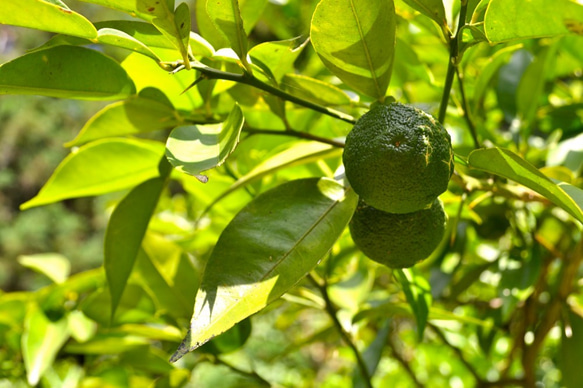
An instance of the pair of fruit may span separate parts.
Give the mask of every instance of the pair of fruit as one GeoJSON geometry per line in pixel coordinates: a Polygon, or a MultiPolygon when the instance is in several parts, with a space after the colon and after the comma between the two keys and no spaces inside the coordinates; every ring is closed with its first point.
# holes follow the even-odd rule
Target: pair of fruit
{"type": "Polygon", "coordinates": [[[343,157],[346,177],[361,200],[348,226],[355,244],[371,259],[392,268],[410,267],[429,256],[442,239],[445,231],[446,216],[438,196],[445,191],[454,168],[450,136],[440,123],[421,110],[397,102],[386,105],[377,105],[359,119],[347,137],[343,157]]]}

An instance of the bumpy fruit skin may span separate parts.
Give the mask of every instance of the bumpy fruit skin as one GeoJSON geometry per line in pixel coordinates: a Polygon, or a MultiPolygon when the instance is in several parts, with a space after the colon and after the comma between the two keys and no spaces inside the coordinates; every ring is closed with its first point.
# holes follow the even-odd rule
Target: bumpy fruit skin
{"type": "Polygon", "coordinates": [[[432,253],[439,244],[445,232],[447,218],[440,200],[436,199],[430,208],[411,213],[399,214],[383,212],[366,204],[361,200],[349,224],[349,229],[355,245],[370,259],[391,268],[408,268],[425,259],[432,253]]]}
{"type": "Polygon", "coordinates": [[[448,182],[454,170],[453,155],[450,136],[440,123],[431,116],[418,109],[398,103],[387,105],[378,105],[361,117],[347,136],[343,156],[346,177],[357,194],[368,204],[380,210],[393,213],[408,213],[426,208],[442,193],[447,190],[448,182]]]}

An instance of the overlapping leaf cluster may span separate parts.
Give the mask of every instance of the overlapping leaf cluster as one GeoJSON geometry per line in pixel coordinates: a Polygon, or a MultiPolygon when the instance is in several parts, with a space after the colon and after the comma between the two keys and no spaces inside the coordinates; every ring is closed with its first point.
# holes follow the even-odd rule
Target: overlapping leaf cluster
{"type": "Polygon", "coordinates": [[[34,292],[0,294],[0,339],[7,344],[2,356],[8,365],[22,359],[28,385],[60,386],[71,380],[82,386],[116,384],[179,387],[194,381],[202,386],[219,374],[222,386],[289,384],[285,376],[296,376],[292,386],[313,386],[313,378],[323,378],[327,384],[365,386],[391,381],[393,386],[488,383],[533,385],[539,377],[537,359],[547,341],[560,345],[561,357],[551,355],[552,368],[562,367],[565,386],[575,386],[577,367],[570,362],[583,338],[582,297],[577,285],[583,254],[580,231],[583,218],[580,99],[582,5],[566,0],[550,6],[544,1],[456,1],[449,11],[437,0],[327,0],[276,4],[265,0],[197,1],[194,9],[172,0],[84,0],[119,12],[110,20],[94,23],[59,0],[3,0],[0,4],[0,23],[55,33],[44,45],[0,66],[0,94],[30,94],[69,99],[111,101],[83,125],[76,138],[65,145],[72,149],[37,195],[22,205],[22,210],[74,198],[119,193],[111,207],[105,238],[103,267],[69,276],[65,257],[25,257],[21,264],[47,275],[55,284],[34,292]],[[457,172],[442,199],[453,222],[438,250],[419,268],[390,272],[368,261],[354,246],[345,230],[359,197],[342,181],[341,150],[350,125],[374,103],[390,96],[436,113],[453,135],[457,172]],[[330,350],[342,338],[353,362],[353,374],[339,373],[320,361],[321,375],[278,374],[268,361],[250,367],[232,366],[225,355],[230,354],[233,362],[244,364],[246,348],[260,355],[258,343],[272,341],[250,326],[272,332],[298,331],[284,346],[274,346],[269,358],[286,357],[300,347],[322,342],[330,350]],[[108,375],[108,354],[122,367],[108,375]],[[78,354],[88,359],[86,368],[67,357],[78,354]],[[306,313],[311,322],[307,330],[297,329],[306,313]],[[444,350],[454,357],[433,357],[444,350]]]}

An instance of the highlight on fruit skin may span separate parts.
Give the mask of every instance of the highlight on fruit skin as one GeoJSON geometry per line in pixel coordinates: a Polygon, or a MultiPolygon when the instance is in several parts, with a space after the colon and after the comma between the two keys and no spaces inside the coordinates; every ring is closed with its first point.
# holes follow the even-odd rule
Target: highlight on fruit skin
{"type": "Polygon", "coordinates": [[[453,154],[450,136],[441,124],[430,115],[419,109],[399,103],[391,103],[387,105],[377,105],[359,119],[347,136],[343,156],[346,177],[357,194],[370,205],[380,210],[393,213],[409,213],[426,208],[441,194],[447,190],[448,183],[454,169],[453,154]]]}
{"type": "Polygon", "coordinates": [[[372,260],[391,268],[408,268],[425,259],[436,249],[445,234],[447,219],[442,203],[439,199],[435,199],[430,208],[410,213],[387,213],[373,207],[360,200],[356,210],[349,224],[349,229],[355,245],[368,257],[372,260]]]}

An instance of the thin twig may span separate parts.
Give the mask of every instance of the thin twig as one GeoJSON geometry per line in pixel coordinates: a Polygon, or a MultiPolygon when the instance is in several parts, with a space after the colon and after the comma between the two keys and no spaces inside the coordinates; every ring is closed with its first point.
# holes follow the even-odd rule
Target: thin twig
{"type": "Polygon", "coordinates": [[[463,76],[460,71],[458,67],[455,68],[459,84],[460,94],[462,102],[463,110],[463,115],[466,122],[470,131],[474,144],[475,148],[482,148],[478,139],[476,128],[472,119],[470,113],[469,105],[465,94],[463,76]]]}
{"type": "Polygon", "coordinates": [[[472,375],[475,379],[478,384],[482,384],[483,380],[476,370],[472,364],[467,361],[461,350],[449,342],[445,336],[438,327],[428,322],[427,324],[446,346],[453,350],[457,357],[472,375]]]}
{"type": "Polygon", "coordinates": [[[456,34],[450,37],[449,47],[450,45],[450,53],[444,88],[440,105],[438,120],[443,124],[446,116],[446,112],[453,83],[456,68],[460,60],[458,57],[459,53],[459,46],[458,41],[462,28],[465,24],[465,20],[468,6],[468,0],[462,0],[456,34]]]}
{"type": "MultiPolygon", "coordinates": [[[[249,73],[235,73],[222,71],[205,65],[197,61],[190,62],[192,68],[198,70],[208,80],[217,79],[232,81],[251,86],[267,92],[283,99],[311,109],[352,124],[356,122],[355,118],[350,115],[340,111],[317,104],[288,93],[278,88],[268,84],[260,80],[249,73]]],[[[180,61],[173,63],[165,63],[166,67],[172,69],[171,73],[175,73],[185,69],[184,65],[180,61]]]]}
{"type": "Polygon", "coordinates": [[[370,374],[362,356],[348,333],[344,329],[337,316],[337,310],[330,298],[328,294],[326,284],[322,285],[310,274],[308,274],[308,278],[311,282],[321,293],[325,303],[325,308],[345,343],[350,347],[353,352],[364,381],[368,388],[373,388],[370,374]]]}
{"type": "Polygon", "coordinates": [[[322,137],[308,133],[294,130],[290,129],[284,131],[280,130],[260,129],[253,128],[249,127],[244,127],[243,131],[252,135],[255,134],[276,135],[281,136],[287,136],[300,138],[308,140],[312,140],[318,142],[331,145],[332,146],[340,148],[344,148],[344,142],[332,139],[322,137]]]}
{"type": "Polygon", "coordinates": [[[405,371],[413,381],[416,387],[422,388],[424,386],[417,378],[414,372],[408,362],[404,358],[398,351],[395,342],[392,338],[390,334],[388,337],[388,344],[389,344],[392,357],[402,366],[405,371]]]}

